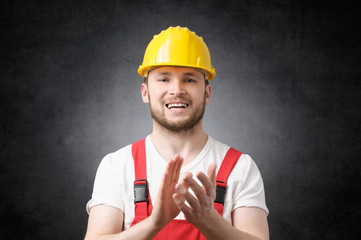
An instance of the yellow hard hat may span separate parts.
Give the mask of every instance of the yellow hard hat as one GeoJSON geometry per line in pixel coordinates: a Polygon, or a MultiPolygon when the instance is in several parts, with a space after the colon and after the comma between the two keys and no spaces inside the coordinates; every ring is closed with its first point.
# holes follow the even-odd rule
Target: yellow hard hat
{"type": "Polygon", "coordinates": [[[138,72],[142,77],[146,77],[147,74],[151,69],[162,66],[179,66],[195,68],[205,73],[209,81],[217,75],[211,63],[211,57],[207,45],[204,43],[203,38],[198,36],[187,28],[176,26],[178,27],[170,27],[166,30],[155,36],[148,45],[145,53],[142,65],[139,66],[138,72]]]}

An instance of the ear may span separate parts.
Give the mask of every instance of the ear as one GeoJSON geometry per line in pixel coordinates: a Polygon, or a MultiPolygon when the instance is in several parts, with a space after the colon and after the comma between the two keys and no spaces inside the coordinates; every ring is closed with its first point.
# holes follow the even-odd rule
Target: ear
{"type": "Polygon", "coordinates": [[[144,103],[149,103],[148,92],[148,87],[146,83],[142,83],[141,88],[142,99],[144,103]]]}
{"type": "Polygon", "coordinates": [[[211,86],[209,83],[206,87],[205,92],[205,100],[207,106],[210,102],[211,92],[211,86]]]}

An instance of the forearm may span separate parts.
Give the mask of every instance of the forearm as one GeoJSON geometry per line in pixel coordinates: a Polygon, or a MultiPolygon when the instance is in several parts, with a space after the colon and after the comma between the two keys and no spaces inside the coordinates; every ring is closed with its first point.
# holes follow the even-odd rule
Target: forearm
{"type": "Polygon", "coordinates": [[[179,214],[179,210],[172,199],[172,196],[174,192],[175,185],[178,181],[179,175],[183,160],[178,154],[175,158],[169,161],[163,175],[162,181],[158,191],[157,198],[158,204],[154,205],[151,215],[147,218],[128,229],[123,231],[122,227],[124,223],[124,214],[121,210],[103,205],[98,205],[91,209],[89,217],[87,234],[85,240],[123,240],[127,239],[136,240],[141,240],[152,239],[175,217],[179,214]]]}
{"type": "Polygon", "coordinates": [[[157,226],[153,220],[151,216],[131,227],[126,230],[116,234],[101,234],[93,232],[88,232],[85,238],[85,240],[144,240],[153,239],[163,227],[159,226],[157,226]]]}
{"type": "Polygon", "coordinates": [[[198,230],[209,240],[221,240],[225,239],[244,240],[269,240],[268,231],[266,235],[262,232],[255,233],[251,233],[240,230],[233,226],[228,222],[221,216],[219,215],[217,211],[212,211],[208,219],[197,226],[198,230]]]}

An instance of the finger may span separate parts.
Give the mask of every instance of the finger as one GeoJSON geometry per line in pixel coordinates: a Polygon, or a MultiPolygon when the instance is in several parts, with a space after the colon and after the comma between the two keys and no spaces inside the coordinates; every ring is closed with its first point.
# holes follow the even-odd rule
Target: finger
{"type": "MultiPolygon", "coordinates": [[[[178,155],[176,155],[174,159],[171,159],[168,163],[166,167],[165,174],[164,179],[163,177],[164,183],[170,184],[174,184],[178,182],[179,176],[179,172],[180,170],[179,165],[181,166],[183,162],[183,159],[178,155]]],[[[172,188],[174,188],[173,186],[172,188]]]]}
{"type": "Polygon", "coordinates": [[[199,179],[203,186],[203,188],[205,192],[208,196],[212,196],[212,198],[215,194],[215,188],[212,181],[202,172],[198,172],[196,176],[197,176],[198,180],[199,179]]]}
{"type": "Polygon", "coordinates": [[[175,162],[173,159],[171,160],[167,163],[167,165],[163,175],[163,181],[161,182],[168,183],[171,181],[172,181],[173,174],[175,162]]]}
{"type": "Polygon", "coordinates": [[[183,158],[182,158],[179,156],[178,156],[176,164],[176,175],[174,181],[177,182],[178,182],[178,181],[180,174],[181,169],[183,164],[183,158]]]}
{"type": "Polygon", "coordinates": [[[207,175],[208,177],[211,181],[214,187],[216,187],[216,169],[217,167],[216,162],[215,164],[214,162],[210,164],[207,171],[207,175]]]}
{"type": "MultiPolygon", "coordinates": [[[[187,175],[184,179],[184,180],[187,184],[193,191],[196,197],[198,198],[199,202],[203,203],[206,202],[206,194],[203,188],[192,178],[188,176],[187,175]]],[[[192,196],[194,199],[193,195],[192,196]]],[[[188,199],[187,200],[188,202],[188,199]]]]}
{"type": "Polygon", "coordinates": [[[179,177],[180,168],[183,162],[183,158],[181,158],[178,154],[173,158],[175,159],[171,159],[168,164],[169,164],[170,169],[171,173],[171,176],[170,181],[173,182],[178,181],[179,177]]]}
{"type": "Polygon", "coordinates": [[[183,176],[180,183],[188,190],[189,189],[189,185],[185,182],[185,179],[189,177],[192,178],[193,176],[194,175],[190,172],[185,172],[183,176]]]}
{"type": "Polygon", "coordinates": [[[191,193],[186,190],[182,184],[177,184],[176,187],[177,193],[183,197],[188,203],[191,208],[196,211],[199,207],[200,209],[200,203],[198,199],[194,197],[191,193]]]}
{"type": "Polygon", "coordinates": [[[179,209],[181,211],[182,211],[185,216],[191,216],[193,215],[192,210],[192,209],[185,204],[185,200],[180,194],[176,193],[174,194],[173,195],[173,199],[175,203],[179,209]]]}

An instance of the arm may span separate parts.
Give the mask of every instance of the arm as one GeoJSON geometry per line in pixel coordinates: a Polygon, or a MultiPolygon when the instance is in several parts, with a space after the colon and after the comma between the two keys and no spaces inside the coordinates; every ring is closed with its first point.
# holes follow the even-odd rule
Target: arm
{"type": "Polygon", "coordinates": [[[150,239],[154,238],[161,229],[169,222],[178,215],[179,210],[172,199],[176,183],[178,182],[180,170],[183,162],[183,159],[177,156],[173,160],[169,161],[163,176],[162,182],[158,192],[159,203],[155,206],[150,216],[139,223],[124,231],[123,232],[124,217],[124,213],[119,209],[103,205],[94,206],[90,211],[87,231],[85,239],[90,240],[96,239],[103,240],[116,240],[131,239],[133,240],[150,239]]]}
{"type": "Polygon", "coordinates": [[[269,238],[268,227],[266,215],[265,211],[259,208],[237,208],[232,214],[233,226],[222,217],[214,210],[206,221],[198,226],[198,228],[206,238],[210,240],[223,239],[256,240],[268,240],[269,238]]]}
{"type": "Polygon", "coordinates": [[[213,204],[215,197],[215,188],[216,190],[215,176],[216,164],[211,164],[208,169],[207,177],[204,173],[198,172],[197,177],[203,185],[203,188],[193,179],[191,174],[185,174],[181,183],[176,186],[177,193],[173,195],[174,200],[179,208],[184,214],[187,220],[188,221],[198,228],[199,231],[208,239],[229,239],[252,240],[268,240],[269,238],[267,218],[266,212],[259,208],[238,208],[232,212],[232,218],[233,226],[230,224],[214,209],[213,204]],[[190,187],[196,195],[196,198],[186,190],[190,187]],[[185,203],[186,200],[189,204],[189,208],[185,203]]]}
{"type": "Polygon", "coordinates": [[[123,227],[124,215],[122,211],[118,209],[104,205],[99,205],[92,208],[89,215],[88,227],[86,235],[85,240],[99,239],[100,240],[112,240],[135,239],[151,239],[162,229],[158,229],[150,217],[137,224],[123,232],[123,227]]]}

